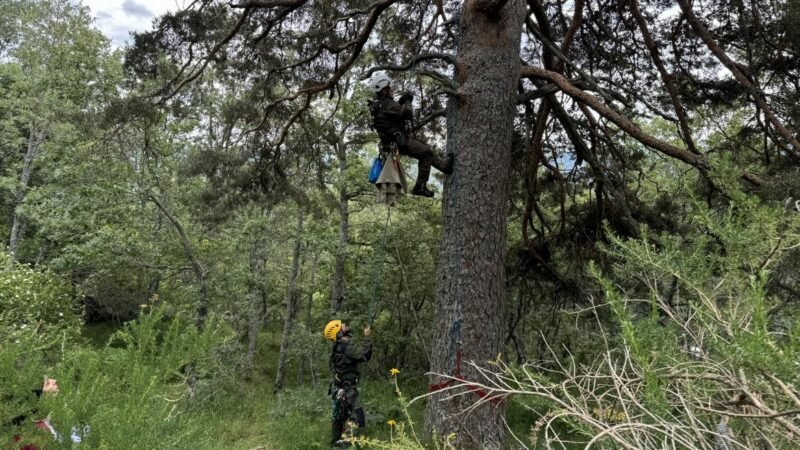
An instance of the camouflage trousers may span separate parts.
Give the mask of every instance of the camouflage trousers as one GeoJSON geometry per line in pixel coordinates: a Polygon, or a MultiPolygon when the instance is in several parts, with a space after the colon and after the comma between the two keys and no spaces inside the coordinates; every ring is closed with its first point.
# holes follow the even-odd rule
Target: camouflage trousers
{"type": "Polygon", "coordinates": [[[363,408],[359,400],[359,394],[356,385],[348,383],[332,385],[331,392],[333,407],[331,444],[335,444],[340,441],[345,430],[345,424],[350,419],[354,419],[358,427],[354,432],[354,436],[360,434],[365,427],[365,417],[363,408]]]}

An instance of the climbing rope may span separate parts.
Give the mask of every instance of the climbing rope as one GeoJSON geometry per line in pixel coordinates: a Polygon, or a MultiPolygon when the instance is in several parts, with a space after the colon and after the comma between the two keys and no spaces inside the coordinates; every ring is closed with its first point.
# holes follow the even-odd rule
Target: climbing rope
{"type": "Polygon", "coordinates": [[[368,306],[368,325],[372,325],[374,320],[375,312],[375,305],[377,301],[377,290],[379,281],[383,273],[383,267],[385,263],[385,247],[390,221],[391,211],[391,207],[387,205],[387,215],[382,238],[381,237],[380,247],[378,253],[381,259],[380,263],[373,264],[373,280],[372,293],[369,305],[368,306]]]}
{"type": "MultiPolygon", "coordinates": [[[[378,298],[377,291],[379,280],[382,276],[385,259],[385,247],[388,229],[390,224],[391,206],[387,206],[387,216],[379,251],[381,258],[380,264],[375,264],[373,271],[373,282],[372,293],[368,309],[368,323],[371,327],[373,323],[375,315],[375,306],[378,298]]],[[[420,26],[417,33],[418,41],[412,60],[410,71],[416,73],[416,66],[418,57],[422,47],[420,36],[421,33],[422,21],[420,21],[420,26]]],[[[405,88],[407,77],[407,70],[403,75],[402,87],[405,88]]],[[[426,6],[422,9],[423,13],[427,10],[432,0],[428,0],[426,6]]],[[[390,152],[387,160],[392,157],[392,152],[390,152]]],[[[412,131],[414,129],[412,120],[412,131]]]]}

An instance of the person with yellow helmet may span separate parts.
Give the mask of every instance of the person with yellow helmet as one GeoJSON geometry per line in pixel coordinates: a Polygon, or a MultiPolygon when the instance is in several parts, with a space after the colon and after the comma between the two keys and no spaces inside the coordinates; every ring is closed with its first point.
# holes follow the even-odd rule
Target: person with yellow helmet
{"type": "Polygon", "coordinates": [[[332,434],[331,445],[335,447],[347,447],[347,443],[342,441],[342,436],[345,424],[349,417],[354,416],[358,426],[353,435],[361,435],[366,425],[364,411],[359,401],[357,387],[360,375],[358,365],[370,360],[372,355],[371,330],[369,326],[365,327],[363,342],[354,342],[351,338],[349,325],[341,320],[332,320],[325,326],[323,334],[329,340],[333,341],[332,353],[330,359],[330,369],[334,378],[332,382],[330,391],[333,401],[332,434]]]}

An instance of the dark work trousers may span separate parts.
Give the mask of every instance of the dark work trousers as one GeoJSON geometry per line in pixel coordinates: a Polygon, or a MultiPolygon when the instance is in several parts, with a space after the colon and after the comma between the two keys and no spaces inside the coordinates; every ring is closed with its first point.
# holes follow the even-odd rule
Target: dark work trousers
{"type": "Polygon", "coordinates": [[[441,171],[445,169],[446,163],[442,158],[435,154],[431,147],[425,143],[413,137],[408,136],[408,144],[399,148],[401,154],[418,160],[418,175],[416,184],[420,186],[425,184],[428,180],[430,175],[431,165],[441,171]]]}
{"type": "Polygon", "coordinates": [[[336,444],[342,437],[344,430],[346,421],[351,417],[355,419],[357,423],[357,430],[354,430],[354,436],[362,434],[365,427],[365,415],[359,399],[358,391],[355,385],[347,384],[343,386],[334,386],[332,394],[333,406],[332,429],[332,437],[331,444],[336,444]]]}

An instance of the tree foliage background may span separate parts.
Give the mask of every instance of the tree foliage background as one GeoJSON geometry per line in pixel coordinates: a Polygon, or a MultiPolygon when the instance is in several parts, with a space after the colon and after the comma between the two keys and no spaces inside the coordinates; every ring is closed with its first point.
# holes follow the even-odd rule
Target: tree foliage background
{"type": "MultiPolygon", "coordinates": [[[[93,26],[89,9],[68,0],[0,1],[0,228],[9,246],[0,259],[0,443],[20,434],[44,448],[72,445],[35,432],[31,421],[12,427],[12,417],[50,414],[58,431],[92,429],[82,437],[91,448],[310,448],[327,447],[329,348],[320,335],[325,322],[339,316],[361,328],[374,316],[376,358],[365,367],[371,445],[404,448],[441,445],[459,448],[584,448],[794,448],[800,438],[800,392],[797,388],[800,238],[800,58],[799,6],[786,1],[490,0],[196,1],[154,20],[152,30],[134,35],[126,49],[115,49],[93,26]],[[377,140],[369,125],[367,78],[379,70],[393,74],[396,89],[415,92],[417,136],[456,156],[456,176],[432,183],[442,201],[407,198],[390,211],[375,202],[366,174],[377,140]],[[493,201],[504,211],[500,276],[489,281],[502,293],[486,331],[481,316],[451,317],[456,301],[480,303],[488,293],[466,287],[463,301],[446,288],[454,267],[451,244],[461,230],[471,230],[469,195],[477,198],[498,174],[504,189],[493,201]],[[495,44],[483,34],[517,20],[522,25],[517,58],[486,67],[515,66],[512,114],[501,128],[483,133],[494,145],[455,145],[469,131],[461,128],[483,94],[471,51],[495,44]],[[40,399],[31,394],[45,374],[61,380],[61,394],[40,399]],[[509,161],[494,174],[469,169],[474,155],[509,161]],[[428,385],[450,379],[452,398],[428,392],[428,385]],[[454,366],[455,344],[465,347],[464,379],[454,366]],[[500,407],[475,393],[476,388],[504,399],[500,407]],[[402,429],[382,424],[389,419],[406,422],[402,429]],[[400,405],[394,396],[395,385],[405,393],[400,405]],[[474,351],[498,347],[502,355],[474,351]],[[456,343],[456,321],[464,332],[456,343]]],[[[469,272],[470,261],[456,261],[459,278],[480,280],[486,274],[469,272]]]]}

